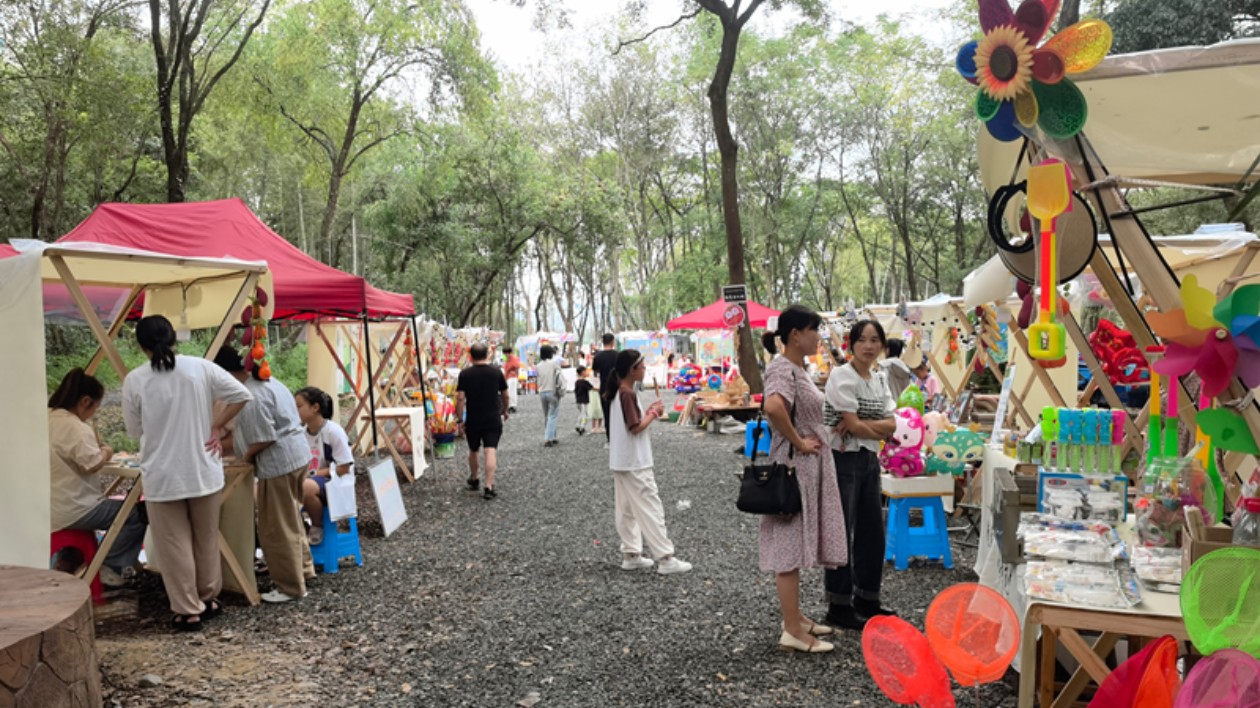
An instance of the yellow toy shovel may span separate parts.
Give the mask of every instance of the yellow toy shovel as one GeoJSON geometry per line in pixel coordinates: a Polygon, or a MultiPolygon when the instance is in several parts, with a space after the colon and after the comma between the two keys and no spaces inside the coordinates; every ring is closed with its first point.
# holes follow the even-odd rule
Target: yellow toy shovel
{"type": "Polygon", "coordinates": [[[1071,181],[1067,165],[1056,159],[1051,159],[1029,168],[1027,182],[1027,207],[1030,214],[1039,221],[1041,230],[1040,247],[1040,303],[1037,321],[1028,328],[1029,341],[1029,356],[1047,366],[1056,366],[1064,364],[1066,333],[1065,326],[1057,322],[1057,296],[1058,258],[1055,231],[1055,219],[1071,209],[1071,181]]]}

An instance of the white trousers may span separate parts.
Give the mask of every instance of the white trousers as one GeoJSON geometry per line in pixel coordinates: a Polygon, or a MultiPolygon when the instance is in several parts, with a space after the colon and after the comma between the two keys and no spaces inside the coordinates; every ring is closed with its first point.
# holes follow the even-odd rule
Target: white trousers
{"type": "Polygon", "coordinates": [[[519,380],[515,375],[507,379],[507,387],[508,392],[509,408],[517,408],[518,392],[518,386],[519,380]]]}
{"type": "Polygon", "coordinates": [[[615,488],[615,522],[617,531],[621,539],[621,551],[625,554],[638,554],[643,552],[645,544],[650,555],[658,559],[673,554],[674,548],[667,535],[663,510],[652,467],[640,470],[613,472],[615,488]]]}

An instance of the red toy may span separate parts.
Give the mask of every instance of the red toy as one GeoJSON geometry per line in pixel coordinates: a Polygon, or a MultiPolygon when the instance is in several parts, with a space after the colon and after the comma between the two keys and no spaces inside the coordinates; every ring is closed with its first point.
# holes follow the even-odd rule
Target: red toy
{"type": "Polygon", "coordinates": [[[1148,362],[1130,333],[1107,319],[1100,319],[1097,329],[1089,335],[1090,346],[1102,366],[1104,373],[1113,384],[1130,384],[1149,381],[1150,375],[1148,362]]]}

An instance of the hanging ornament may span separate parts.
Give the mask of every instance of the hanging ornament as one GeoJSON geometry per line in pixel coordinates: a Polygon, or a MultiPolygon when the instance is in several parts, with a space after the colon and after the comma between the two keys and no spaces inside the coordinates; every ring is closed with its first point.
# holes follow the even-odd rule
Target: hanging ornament
{"type": "Polygon", "coordinates": [[[1112,29],[1102,20],[1088,19],[1070,26],[1040,45],[1060,7],[1060,0],[1024,0],[1014,12],[1006,0],[979,0],[979,17],[984,37],[964,45],[956,56],[956,68],[965,79],[979,87],[973,111],[996,139],[1007,143],[1023,136],[1021,129],[1039,127],[1046,134],[1057,139],[1071,138],[1080,132],[1087,120],[1088,106],[1083,94],[1067,76],[1084,72],[1098,65],[1111,49],[1112,29]]]}

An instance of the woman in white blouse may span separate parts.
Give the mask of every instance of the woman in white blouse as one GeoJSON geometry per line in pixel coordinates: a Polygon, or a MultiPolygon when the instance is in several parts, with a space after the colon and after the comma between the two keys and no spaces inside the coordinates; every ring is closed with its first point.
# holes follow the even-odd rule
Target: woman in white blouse
{"type": "Polygon", "coordinates": [[[171,627],[183,631],[200,631],[203,620],[215,617],[223,609],[216,599],[222,584],[219,548],[220,493],[225,483],[218,440],[226,433],[225,427],[252,397],[242,384],[222,369],[205,359],[174,354],[175,333],[170,321],[160,315],[142,318],[136,326],[137,343],[151,362],[128,373],[123,389],[124,418],[129,436],[141,438],[141,469],[153,543],[172,611],[171,627]],[[216,417],[212,411],[216,400],[227,404],[216,417]]]}

